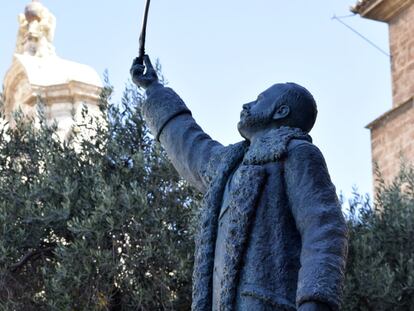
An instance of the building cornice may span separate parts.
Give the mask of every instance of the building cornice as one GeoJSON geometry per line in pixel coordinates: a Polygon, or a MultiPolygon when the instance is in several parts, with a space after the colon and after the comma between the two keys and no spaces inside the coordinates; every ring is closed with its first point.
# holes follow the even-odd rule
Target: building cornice
{"type": "Polygon", "coordinates": [[[414,0],[360,0],[355,6],[351,8],[351,11],[358,14],[362,17],[370,19],[384,22],[388,22],[397,15],[404,9],[408,6],[414,3],[414,0]]]}
{"type": "Polygon", "coordinates": [[[396,116],[400,115],[401,112],[407,111],[412,108],[414,107],[414,98],[411,98],[411,99],[400,105],[391,109],[383,114],[379,117],[367,125],[366,128],[371,130],[371,131],[382,125],[383,123],[388,121],[396,116]]]}
{"type": "Polygon", "coordinates": [[[69,103],[84,102],[90,105],[98,105],[100,101],[100,96],[102,92],[102,88],[92,85],[76,81],[71,81],[65,84],[56,85],[47,87],[43,86],[32,85],[31,92],[26,97],[23,103],[32,106],[39,102],[39,101],[45,105],[48,106],[59,103],[69,103]]]}

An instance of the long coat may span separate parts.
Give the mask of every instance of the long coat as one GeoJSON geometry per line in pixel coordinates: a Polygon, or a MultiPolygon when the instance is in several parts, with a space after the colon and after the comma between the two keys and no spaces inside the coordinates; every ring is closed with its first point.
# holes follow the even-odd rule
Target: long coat
{"type": "Polygon", "coordinates": [[[210,138],[196,123],[184,103],[174,91],[158,84],[147,89],[147,98],[142,108],[143,114],[153,134],[161,142],[179,173],[205,194],[196,243],[195,263],[193,277],[193,296],[192,311],[212,311],[212,281],[219,216],[225,187],[231,173],[238,167],[232,182],[234,186],[228,195],[230,204],[227,213],[227,228],[220,240],[224,241],[226,249],[223,271],[223,280],[220,285],[219,311],[243,311],[294,310],[304,302],[317,301],[328,304],[332,310],[339,310],[341,299],[347,248],[347,228],[322,154],[310,141],[309,137],[297,129],[283,128],[276,130],[253,146],[246,141],[225,147],[210,138]]]}

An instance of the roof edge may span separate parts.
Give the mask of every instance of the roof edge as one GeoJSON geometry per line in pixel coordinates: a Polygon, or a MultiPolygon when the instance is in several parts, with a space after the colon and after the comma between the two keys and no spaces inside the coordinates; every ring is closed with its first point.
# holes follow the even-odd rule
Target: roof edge
{"type": "Polygon", "coordinates": [[[408,6],[414,3],[414,0],[359,0],[357,4],[350,8],[352,12],[358,14],[362,17],[370,19],[384,22],[388,22],[397,15],[404,9],[408,6]]]}
{"type": "Polygon", "coordinates": [[[384,113],[376,119],[364,127],[372,131],[374,129],[384,121],[390,118],[391,118],[401,110],[410,109],[411,106],[414,106],[414,97],[413,97],[408,100],[402,104],[398,106],[391,109],[384,113]]]}

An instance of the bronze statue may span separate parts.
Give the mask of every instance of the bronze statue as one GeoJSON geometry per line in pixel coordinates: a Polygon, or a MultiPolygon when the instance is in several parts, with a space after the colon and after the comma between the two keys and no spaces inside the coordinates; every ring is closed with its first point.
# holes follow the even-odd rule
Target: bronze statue
{"type": "Polygon", "coordinates": [[[262,92],[255,101],[244,105],[237,128],[245,140],[234,145],[224,146],[209,137],[196,123],[186,105],[173,90],[160,84],[149,57],[144,56],[145,66],[138,57],[134,62],[131,71],[134,83],[146,90],[146,100],[141,108],[144,116],[154,136],[161,142],[179,173],[205,195],[196,243],[195,263],[193,277],[193,296],[192,311],[213,311],[328,310],[339,310],[341,299],[347,249],[347,227],[322,154],[312,142],[309,132],[315,123],[317,112],[315,100],[305,88],[293,83],[277,84],[262,92]]]}

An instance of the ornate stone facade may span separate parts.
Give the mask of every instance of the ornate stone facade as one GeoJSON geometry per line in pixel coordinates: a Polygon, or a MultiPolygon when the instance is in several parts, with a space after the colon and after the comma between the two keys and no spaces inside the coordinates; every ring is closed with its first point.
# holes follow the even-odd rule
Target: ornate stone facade
{"type": "Polygon", "coordinates": [[[389,27],[391,59],[391,65],[393,88],[393,108],[367,126],[371,131],[372,156],[374,168],[378,167],[385,181],[389,182],[398,174],[402,161],[414,163],[414,0],[362,0],[352,10],[363,17],[388,23],[389,27]]]}
{"type": "Polygon", "coordinates": [[[37,120],[37,106],[40,101],[45,107],[45,113],[47,121],[51,122],[58,121],[58,134],[64,140],[70,132],[75,122],[79,117],[85,105],[92,116],[99,116],[99,103],[102,84],[100,77],[91,67],[57,57],[53,43],[56,20],[52,13],[38,1],[34,1],[26,6],[25,13],[19,15],[19,28],[17,38],[16,49],[11,66],[4,79],[4,111],[6,117],[13,126],[13,112],[20,109],[26,117],[37,120]]]}

